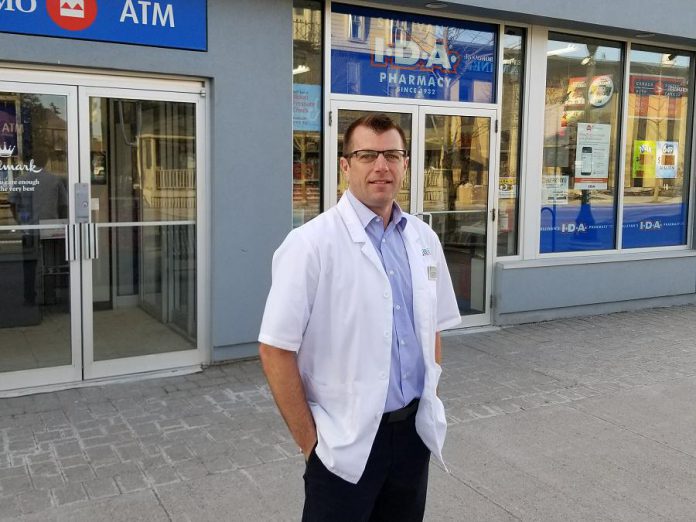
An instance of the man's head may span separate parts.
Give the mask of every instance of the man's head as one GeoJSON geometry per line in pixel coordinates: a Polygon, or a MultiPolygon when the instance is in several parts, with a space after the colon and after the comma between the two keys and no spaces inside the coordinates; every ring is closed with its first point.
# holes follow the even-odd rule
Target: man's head
{"type": "Polygon", "coordinates": [[[407,145],[403,130],[384,114],[371,114],[355,120],[345,132],[343,155],[340,160],[341,169],[346,177],[352,194],[366,206],[385,219],[389,217],[392,203],[401,185],[408,163],[407,145]]]}

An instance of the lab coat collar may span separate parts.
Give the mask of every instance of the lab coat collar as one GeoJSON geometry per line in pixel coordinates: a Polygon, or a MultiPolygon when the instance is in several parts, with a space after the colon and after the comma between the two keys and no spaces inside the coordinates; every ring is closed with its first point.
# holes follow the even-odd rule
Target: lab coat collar
{"type": "Polygon", "coordinates": [[[351,204],[345,192],[336,207],[346,227],[353,242],[362,244],[361,251],[370,261],[386,278],[386,274],[377,253],[364,228],[355,210],[351,204]]]}

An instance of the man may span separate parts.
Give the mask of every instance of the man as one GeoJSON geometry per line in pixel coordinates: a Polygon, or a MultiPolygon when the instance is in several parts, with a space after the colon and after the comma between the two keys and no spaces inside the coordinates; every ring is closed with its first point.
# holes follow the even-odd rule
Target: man
{"type": "Polygon", "coordinates": [[[360,117],[346,130],[341,168],[348,181],[348,190],[335,207],[290,233],[273,257],[273,279],[259,336],[261,361],[279,410],[306,459],[304,521],[423,520],[430,451],[440,460],[446,427],[443,405],[435,393],[440,373],[440,330],[460,324],[460,315],[440,243],[435,233],[422,221],[403,212],[394,200],[409,164],[404,133],[388,116],[382,114],[360,117]]]}

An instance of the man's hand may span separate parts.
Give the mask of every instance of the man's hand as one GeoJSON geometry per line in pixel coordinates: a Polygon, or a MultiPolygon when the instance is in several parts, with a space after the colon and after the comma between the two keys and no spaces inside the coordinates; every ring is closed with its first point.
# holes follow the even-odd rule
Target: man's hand
{"type": "Polygon", "coordinates": [[[296,353],[261,343],[259,347],[259,352],[265,374],[277,406],[293,437],[307,460],[317,441],[316,427],[307,402],[296,359],[296,353]]]}

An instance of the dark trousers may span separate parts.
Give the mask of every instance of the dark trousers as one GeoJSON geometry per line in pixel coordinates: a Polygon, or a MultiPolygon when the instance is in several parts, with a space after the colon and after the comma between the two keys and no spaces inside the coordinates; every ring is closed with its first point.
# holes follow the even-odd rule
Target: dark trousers
{"type": "Polygon", "coordinates": [[[385,414],[380,425],[363,475],[357,484],[350,483],[330,472],[322,463],[313,450],[310,455],[304,476],[305,486],[305,502],[302,520],[306,522],[325,522],[393,521],[406,522],[423,520],[426,498],[430,452],[420,438],[415,429],[415,415],[398,422],[388,422],[388,414],[385,414]]]}

